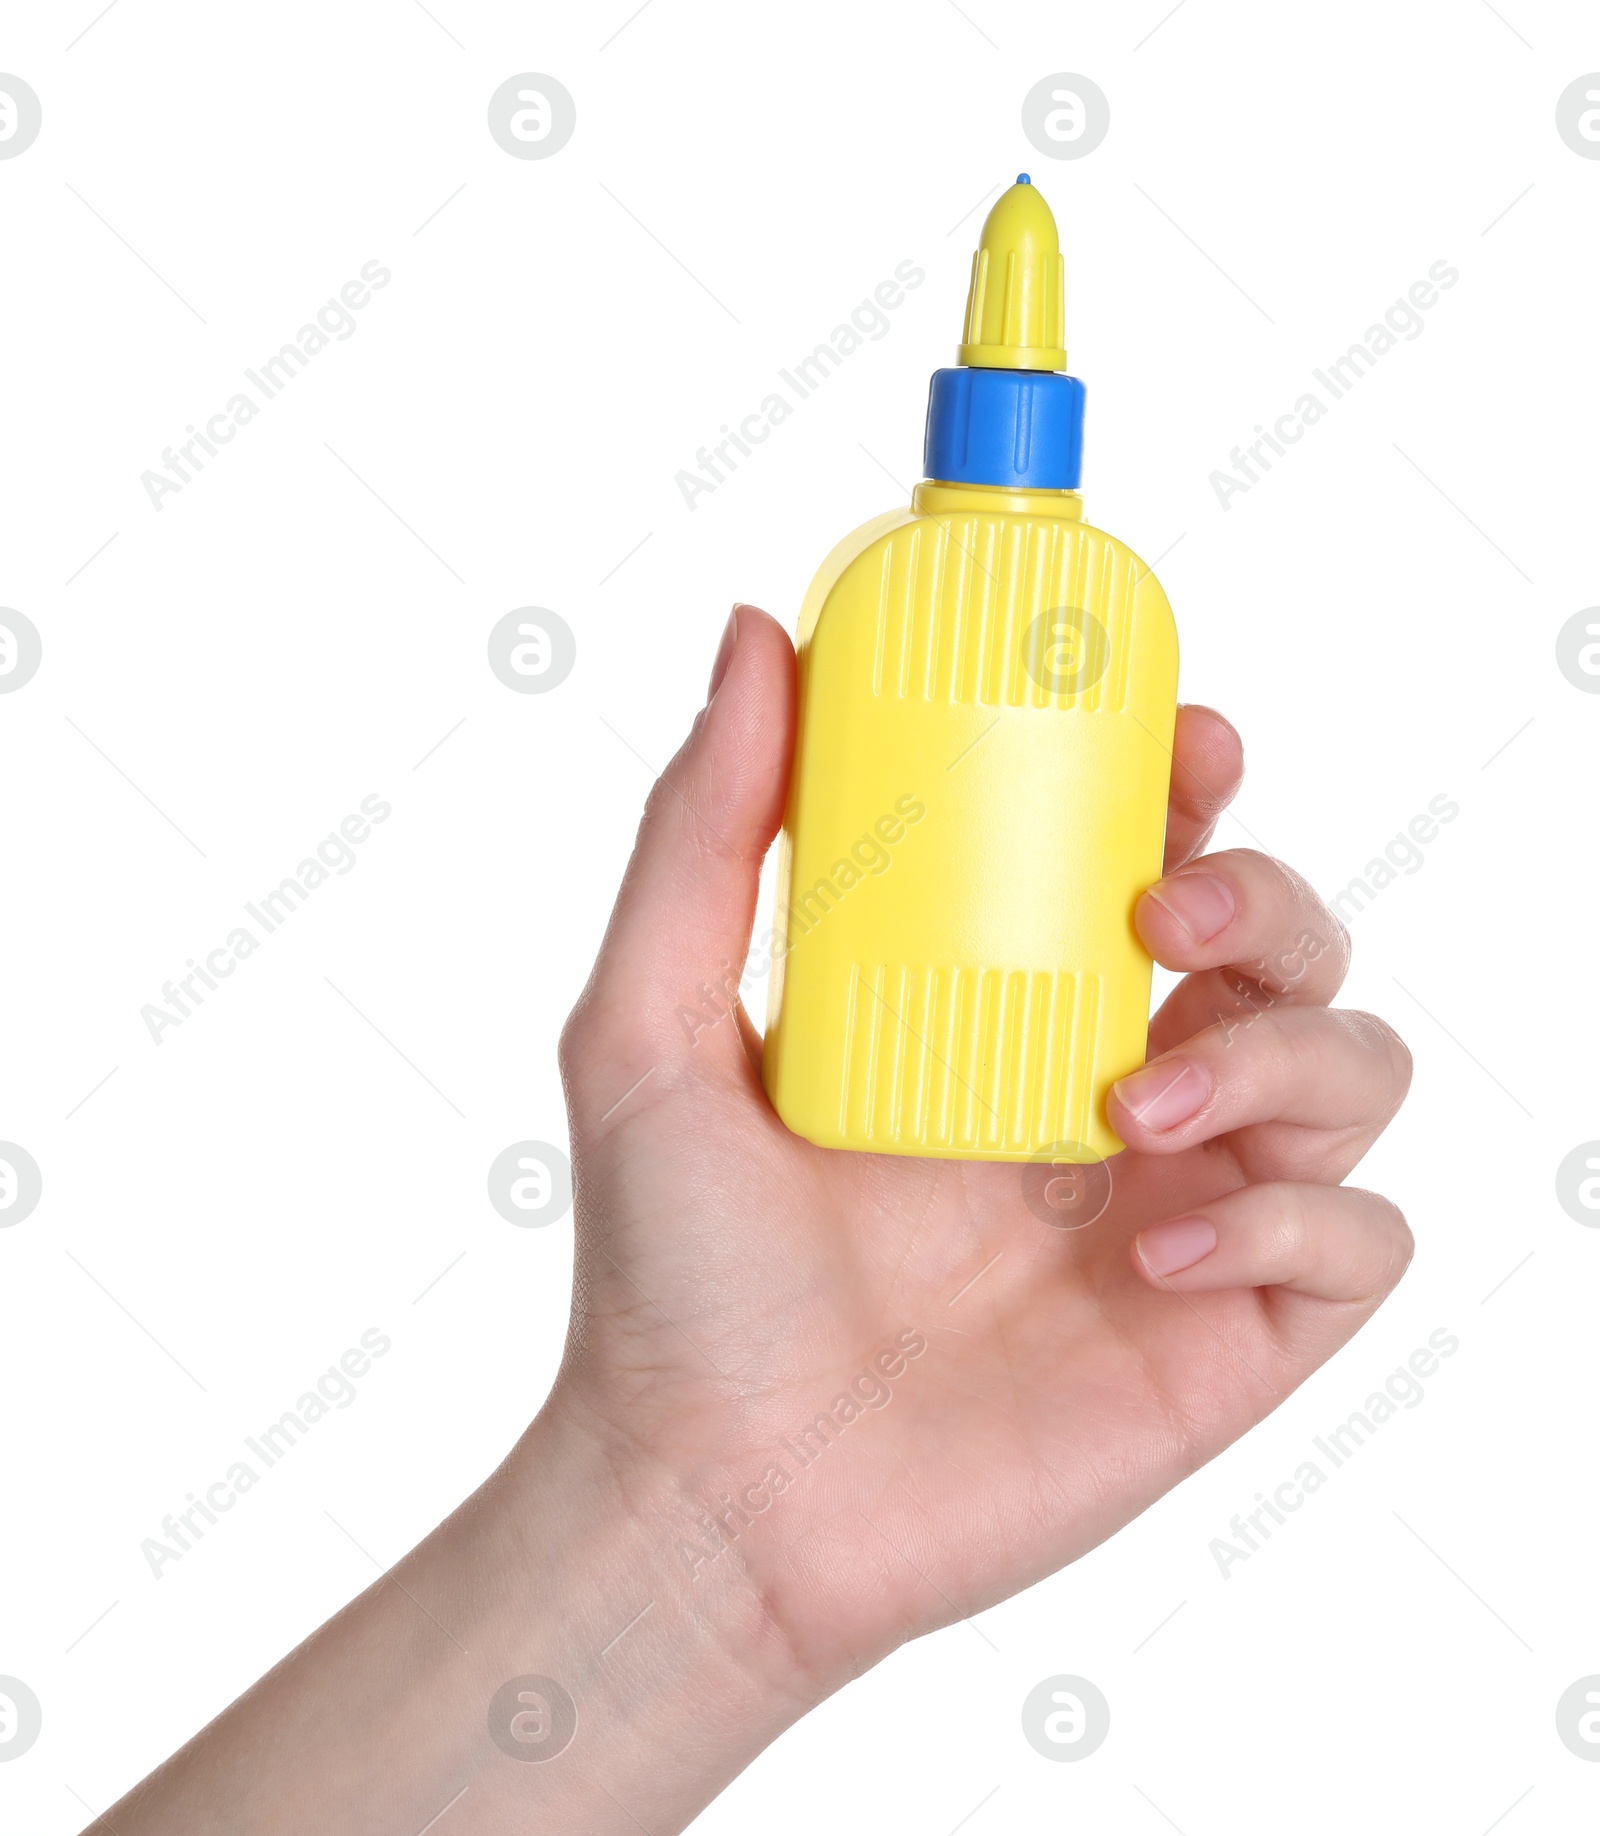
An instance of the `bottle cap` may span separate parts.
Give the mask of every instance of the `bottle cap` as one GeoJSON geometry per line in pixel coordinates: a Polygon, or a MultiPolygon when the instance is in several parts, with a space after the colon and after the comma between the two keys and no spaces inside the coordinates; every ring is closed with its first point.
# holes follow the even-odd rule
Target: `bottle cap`
{"type": "Polygon", "coordinates": [[[973,262],[963,339],[957,361],[963,366],[1046,371],[1064,371],[1064,268],[1055,221],[1048,206],[1025,172],[999,199],[986,218],[973,262]]]}

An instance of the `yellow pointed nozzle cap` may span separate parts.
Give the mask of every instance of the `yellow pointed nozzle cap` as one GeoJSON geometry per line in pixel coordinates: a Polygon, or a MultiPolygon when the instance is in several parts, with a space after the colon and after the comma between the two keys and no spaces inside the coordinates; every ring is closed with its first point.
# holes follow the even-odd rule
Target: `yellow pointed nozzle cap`
{"type": "Polygon", "coordinates": [[[959,361],[962,366],[1050,371],[1064,370],[1064,269],[1054,216],[1026,173],[995,204],[985,221],[974,261],[959,361]]]}

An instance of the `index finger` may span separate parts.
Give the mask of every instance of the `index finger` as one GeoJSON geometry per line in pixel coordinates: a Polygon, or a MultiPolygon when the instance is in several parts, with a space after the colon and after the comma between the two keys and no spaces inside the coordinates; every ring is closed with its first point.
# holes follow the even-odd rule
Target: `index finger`
{"type": "Polygon", "coordinates": [[[1169,810],[1163,873],[1170,873],[1206,848],[1220,815],[1236,794],[1243,776],[1242,744],[1236,730],[1222,715],[1201,704],[1179,707],[1174,732],[1169,810]]]}

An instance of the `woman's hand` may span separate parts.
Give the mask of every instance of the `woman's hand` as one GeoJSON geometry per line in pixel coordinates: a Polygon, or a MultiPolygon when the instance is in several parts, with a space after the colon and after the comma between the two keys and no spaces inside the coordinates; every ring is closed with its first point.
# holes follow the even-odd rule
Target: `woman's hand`
{"type": "Polygon", "coordinates": [[[794,725],[794,653],[775,622],[741,607],[718,656],[709,703],[652,796],[597,966],[563,1038],[575,1169],[576,1286],[567,1357],[546,1407],[497,1474],[433,1534],[93,1826],[132,1836],[193,1832],[490,1835],[549,1827],[584,1836],[677,1832],[786,1725],[904,1640],[992,1604],[1093,1547],[1259,1419],[1352,1334],[1395,1284],[1411,1252],[1407,1227],[1386,1200],[1339,1184],[1394,1113],[1410,1077],[1406,1049],[1379,1020],[1329,1009],[1348,960],[1344,931],[1291,871],[1248,851],[1196,858],[1242,770],[1234,730],[1198,707],[1178,716],[1167,877],[1140,902],[1135,919],[1156,960],[1186,974],[1153,1023],[1151,1062],[1121,1083],[1111,1111],[1128,1151],[1093,1170],[896,1158],[821,1150],[785,1130],[759,1083],[760,1039],[726,991],[738,985],[755,914],[759,866],[781,818],[794,725]]]}
{"type": "Polygon", "coordinates": [[[796,1701],[815,1700],[911,1637],[993,1604],[1092,1548],[1265,1415],[1359,1327],[1404,1272],[1412,1238],[1391,1202],[1341,1183],[1395,1113],[1411,1076],[1408,1051],[1383,1021],[1330,1007],[1348,966],[1348,936],[1304,880],[1249,850],[1200,855],[1243,770],[1237,735],[1208,709],[1184,708],[1177,724],[1166,877],[1139,902],[1135,923],[1156,961],[1185,975],[1152,1024],[1150,1061],[1115,1088],[1110,1116],[1128,1151],[1090,1171],[824,1151],[787,1131],[760,1086],[761,1041],[730,995],[747,957],[761,863],[781,819],[794,729],[794,658],[785,633],[761,611],[740,607],[725,634],[708,704],[651,797],[606,940],[562,1041],[575,1165],[578,1279],[569,1355],[547,1413],[587,1438],[678,1556],[686,1607],[716,1618],[731,1652],[796,1701]]]}

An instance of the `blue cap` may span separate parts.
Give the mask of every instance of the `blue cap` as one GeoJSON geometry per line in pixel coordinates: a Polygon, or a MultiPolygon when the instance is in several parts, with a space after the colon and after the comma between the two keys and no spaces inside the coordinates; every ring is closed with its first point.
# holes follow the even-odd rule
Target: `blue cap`
{"type": "Polygon", "coordinates": [[[967,367],[937,369],[931,380],[925,442],[924,475],[935,481],[1033,489],[1077,489],[1080,483],[1085,387],[1080,380],[1059,372],[967,367]]]}

